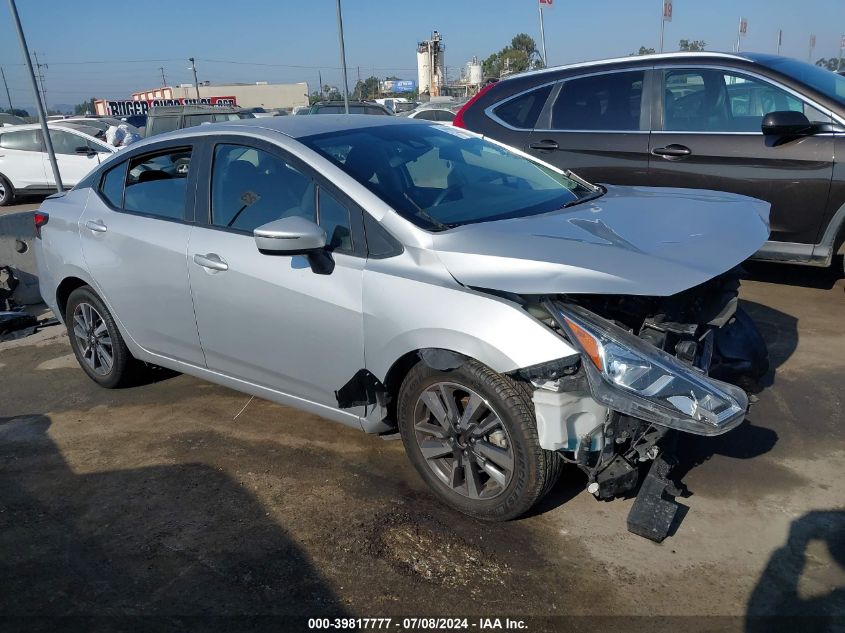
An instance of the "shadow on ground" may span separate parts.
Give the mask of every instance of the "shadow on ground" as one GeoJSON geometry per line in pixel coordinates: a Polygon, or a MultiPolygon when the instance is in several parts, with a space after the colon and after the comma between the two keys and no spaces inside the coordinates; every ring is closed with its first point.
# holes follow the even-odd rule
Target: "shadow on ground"
{"type": "Polygon", "coordinates": [[[753,261],[747,261],[742,264],[745,273],[742,278],[767,283],[780,284],[830,290],[842,276],[842,256],[836,258],[833,265],[827,268],[789,264],[784,264],[753,261]]]}
{"type": "MultiPolygon", "coordinates": [[[[4,579],[0,600],[1,616],[147,616],[318,615],[325,617],[344,614],[344,609],[308,558],[244,487],[221,471],[198,462],[84,474],[74,474],[47,433],[51,420],[42,414],[0,419],[0,578],[4,579]]],[[[231,629],[231,622],[216,619],[203,626],[204,630],[231,629]]]]}
{"type": "Polygon", "coordinates": [[[746,632],[751,633],[799,632],[804,633],[838,632],[845,630],[845,587],[840,581],[845,568],[845,510],[811,511],[792,522],[786,543],[773,553],[750,597],[747,607],[746,632]],[[824,563],[830,558],[834,560],[838,570],[824,563]],[[818,551],[825,548],[830,556],[818,551]]]}

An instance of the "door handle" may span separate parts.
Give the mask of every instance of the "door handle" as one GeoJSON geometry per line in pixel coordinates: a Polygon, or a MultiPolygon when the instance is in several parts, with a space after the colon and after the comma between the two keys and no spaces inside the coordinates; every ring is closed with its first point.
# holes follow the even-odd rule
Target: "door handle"
{"type": "Polygon", "coordinates": [[[213,271],[224,271],[228,270],[228,264],[218,255],[214,253],[209,253],[205,255],[195,254],[193,257],[194,262],[200,266],[213,271]]]}
{"type": "Polygon", "coordinates": [[[551,151],[558,150],[559,146],[557,142],[553,140],[546,139],[531,144],[528,146],[532,149],[543,151],[551,151]]]}
{"type": "Polygon", "coordinates": [[[671,144],[664,147],[654,148],[651,152],[652,154],[666,158],[678,158],[690,155],[692,152],[688,147],[678,144],[671,144]]]}
{"type": "Polygon", "coordinates": [[[100,220],[88,220],[85,225],[91,231],[99,233],[103,233],[107,231],[107,226],[100,220]]]}

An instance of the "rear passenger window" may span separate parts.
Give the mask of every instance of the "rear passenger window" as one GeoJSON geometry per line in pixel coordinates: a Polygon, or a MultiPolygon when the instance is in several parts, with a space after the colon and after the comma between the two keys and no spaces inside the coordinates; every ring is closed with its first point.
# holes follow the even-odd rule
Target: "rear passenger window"
{"type": "Polygon", "coordinates": [[[551,86],[545,86],[516,97],[507,101],[496,107],[493,111],[495,115],[510,126],[521,129],[533,129],[551,91],[551,86]]]}
{"type": "Polygon", "coordinates": [[[568,80],[564,82],[552,109],[552,128],[557,130],[635,131],[640,130],[640,116],[644,71],[628,71],[603,74],[568,80]]]}
{"type": "Polygon", "coordinates": [[[123,207],[123,196],[127,167],[127,162],[122,163],[106,172],[101,181],[100,192],[110,205],[119,209],[123,207]]]}
{"type": "Polygon", "coordinates": [[[166,219],[184,219],[187,193],[187,179],[190,167],[191,153],[190,148],[182,148],[151,155],[136,157],[129,162],[124,197],[124,209],[166,219]]]}
{"type": "Polygon", "coordinates": [[[219,227],[236,229],[248,232],[271,221],[285,217],[300,216],[315,222],[315,188],[310,179],[283,160],[265,151],[241,145],[219,144],[215,148],[212,178],[212,201],[211,206],[212,224],[219,227]]]}

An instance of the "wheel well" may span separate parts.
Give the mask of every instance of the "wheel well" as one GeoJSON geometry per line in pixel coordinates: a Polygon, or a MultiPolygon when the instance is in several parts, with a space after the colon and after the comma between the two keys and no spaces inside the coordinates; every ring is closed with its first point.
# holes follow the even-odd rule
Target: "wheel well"
{"type": "Polygon", "coordinates": [[[69,296],[74,290],[80,287],[88,285],[86,282],[81,279],[74,277],[67,277],[58,286],[56,293],[57,306],[61,314],[62,320],[65,320],[66,307],[69,296]]]}
{"type": "Polygon", "coordinates": [[[385,418],[395,425],[396,419],[396,412],[399,390],[405,378],[410,371],[412,367],[421,361],[418,349],[405,354],[395,361],[389,369],[383,382],[386,391],[388,395],[387,414],[387,418],[385,418]]]}

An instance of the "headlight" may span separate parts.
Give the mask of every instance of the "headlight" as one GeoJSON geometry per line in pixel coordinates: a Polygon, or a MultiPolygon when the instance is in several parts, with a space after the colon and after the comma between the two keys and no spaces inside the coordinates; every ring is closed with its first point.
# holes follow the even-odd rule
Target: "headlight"
{"type": "Polygon", "coordinates": [[[545,302],[545,306],[586,358],[584,363],[594,398],[613,409],[658,424],[702,435],[720,434],[738,425],[744,417],[747,407],[747,396],[742,389],[708,377],[669,354],[579,306],[545,302]]]}

